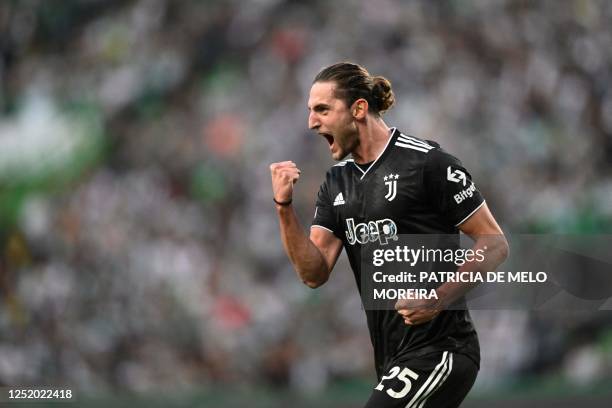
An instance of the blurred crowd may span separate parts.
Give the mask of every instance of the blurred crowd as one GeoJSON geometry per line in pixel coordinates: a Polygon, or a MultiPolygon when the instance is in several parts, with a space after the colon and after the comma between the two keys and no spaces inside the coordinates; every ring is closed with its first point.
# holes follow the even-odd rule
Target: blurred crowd
{"type": "MultiPolygon", "coordinates": [[[[357,62],[392,81],[397,103],[384,120],[408,134],[437,141],[464,162],[506,232],[606,233],[612,229],[612,3],[604,0],[326,1],[255,0],[251,1],[89,0],[13,0],[0,4],[0,384],[70,384],[93,393],[117,389],[147,391],[225,383],[236,385],[262,383],[316,393],[334,380],[364,376],[373,380],[373,365],[365,319],[348,265],[343,257],[328,284],[315,292],[300,284],[283,252],[271,197],[268,164],[293,159],[303,171],[294,200],[304,225],[309,224],[319,183],[332,163],[326,143],[307,129],[306,101],[313,76],[323,67],[343,59],[357,62]]],[[[612,333],[603,314],[556,319],[524,311],[474,311],[484,353],[479,387],[493,386],[549,370],[581,385],[612,376],[612,333]]]]}

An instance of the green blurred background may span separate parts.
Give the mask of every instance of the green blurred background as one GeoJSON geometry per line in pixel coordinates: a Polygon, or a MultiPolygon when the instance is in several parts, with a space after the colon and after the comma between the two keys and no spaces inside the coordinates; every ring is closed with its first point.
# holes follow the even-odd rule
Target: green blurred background
{"type": "MultiPolygon", "coordinates": [[[[360,407],[374,384],[372,353],[358,296],[344,254],[329,283],[315,292],[300,284],[283,253],[271,199],[268,163],[293,159],[303,171],[294,199],[304,224],[310,219],[318,186],[331,162],[326,144],[307,130],[306,101],[312,78],[325,65],[350,59],[391,80],[398,100],[385,121],[407,133],[437,141],[465,163],[505,231],[512,233],[609,233],[612,229],[612,2],[601,0],[327,1],[3,0],[0,5],[0,386],[54,385],[74,388],[81,406],[147,406],[360,407]]],[[[482,343],[481,374],[465,406],[609,406],[612,399],[612,314],[607,312],[556,313],[480,310],[473,313],[482,343]]]]}

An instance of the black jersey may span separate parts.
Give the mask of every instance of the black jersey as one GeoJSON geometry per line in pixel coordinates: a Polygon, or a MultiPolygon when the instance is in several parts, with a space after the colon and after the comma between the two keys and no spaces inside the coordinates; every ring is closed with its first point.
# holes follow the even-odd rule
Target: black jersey
{"type": "MultiPolygon", "coordinates": [[[[458,159],[447,153],[436,143],[405,135],[393,127],[389,140],[381,155],[366,169],[359,168],[352,160],[343,161],[330,168],[319,191],[312,226],[325,228],[342,240],[358,285],[361,290],[361,248],[373,241],[383,244],[397,234],[459,234],[458,226],[468,218],[485,203],[472,181],[470,175],[458,159]]],[[[367,321],[375,354],[376,371],[379,377],[390,364],[415,356],[446,350],[465,354],[479,364],[479,347],[476,333],[467,309],[462,310],[445,310],[430,322],[415,326],[408,326],[395,310],[366,310],[367,321]]]]}

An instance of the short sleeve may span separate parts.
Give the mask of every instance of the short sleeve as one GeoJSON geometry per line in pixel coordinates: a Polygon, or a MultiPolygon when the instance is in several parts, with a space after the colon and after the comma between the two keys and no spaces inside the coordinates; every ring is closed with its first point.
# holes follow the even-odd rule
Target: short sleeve
{"type": "Polygon", "coordinates": [[[329,193],[326,180],[320,187],[317,198],[313,221],[312,222],[311,227],[321,227],[328,230],[333,233],[338,237],[340,237],[340,231],[338,230],[337,223],[329,193]]]}
{"type": "Polygon", "coordinates": [[[428,198],[433,207],[439,212],[454,226],[458,226],[465,221],[483,205],[485,201],[475,185],[470,174],[457,158],[441,149],[437,148],[428,153],[424,171],[424,180],[428,198]]]}

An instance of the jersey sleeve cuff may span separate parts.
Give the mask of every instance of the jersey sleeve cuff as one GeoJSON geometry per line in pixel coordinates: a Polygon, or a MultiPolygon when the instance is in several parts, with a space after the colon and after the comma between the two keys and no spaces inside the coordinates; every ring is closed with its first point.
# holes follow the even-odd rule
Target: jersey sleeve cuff
{"type": "Polygon", "coordinates": [[[326,230],[330,232],[335,235],[333,231],[330,229],[321,225],[316,224],[312,224],[314,225],[311,225],[311,228],[317,227],[315,228],[321,228],[326,230]]]}
{"type": "Polygon", "coordinates": [[[486,200],[482,200],[484,201],[481,203],[472,211],[465,217],[454,226],[457,227],[466,221],[478,210],[485,204],[486,200]]]}

